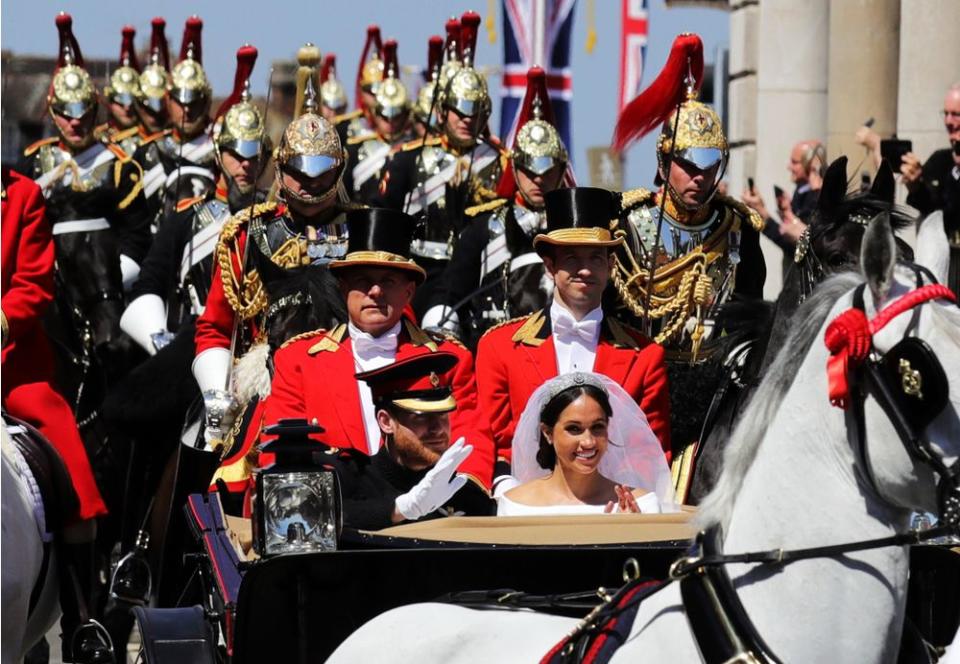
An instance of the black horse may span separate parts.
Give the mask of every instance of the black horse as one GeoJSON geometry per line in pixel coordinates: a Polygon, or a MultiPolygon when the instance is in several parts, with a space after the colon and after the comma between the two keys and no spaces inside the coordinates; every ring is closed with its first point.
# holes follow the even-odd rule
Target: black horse
{"type": "MultiPolygon", "coordinates": [[[[688,501],[694,505],[711,490],[720,473],[724,448],[738,416],[771,362],[788,337],[792,317],[802,301],[826,278],[841,271],[858,269],[861,243],[868,221],[881,212],[888,212],[895,232],[915,223],[917,219],[893,204],[895,183],[892,171],[884,161],[868,191],[849,194],[846,176],[847,157],[841,156],[828,166],[817,206],[810,220],[807,234],[799,243],[794,265],[787,274],[780,295],[775,302],[751,301],[735,298],[724,305],[718,313],[717,326],[728,333],[715,348],[716,356],[725,358],[726,375],[708,410],[700,439],[688,501]]],[[[900,259],[912,260],[912,249],[898,237],[897,242],[900,259]]]]}

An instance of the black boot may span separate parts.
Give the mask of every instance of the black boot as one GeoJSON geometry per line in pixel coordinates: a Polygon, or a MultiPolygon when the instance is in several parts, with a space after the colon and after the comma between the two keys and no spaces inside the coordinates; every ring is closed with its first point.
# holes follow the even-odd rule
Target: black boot
{"type": "Polygon", "coordinates": [[[106,630],[92,618],[88,610],[95,571],[94,542],[75,544],[60,541],[58,548],[60,583],[60,601],[63,614],[61,618],[61,644],[63,661],[81,664],[106,664],[115,662],[113,648],[106,630]]]}

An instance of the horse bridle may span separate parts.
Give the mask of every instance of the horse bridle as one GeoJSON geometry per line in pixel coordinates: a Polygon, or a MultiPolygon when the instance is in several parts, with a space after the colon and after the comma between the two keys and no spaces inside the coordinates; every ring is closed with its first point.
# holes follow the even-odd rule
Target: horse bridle
{"type": "MultiPolygon", "coordinates": [[[[956,297],[950,290],[940,284],[926,268],[912,264],[905,264],[915,272],[917,288],[904,296],[909,302],[890,315],[881,310],[871,323],[871,334],[880,330],[873,322],[880,321],[880,327],[897,314],[912,310],[912,317],[902,339],[883,354],[873,347],[866,360],[852,371],[854,387],[851,398],[855,425],[856,450],[867,481],[876,493],[889,504],[873,477],[866,440],[864,405],[867,394],[871,395],[882,408],[911,457],[929,466],[939,476],[937,492],[940,523],[949,527],[960,528],[960,458],[948,465],[943,454],[934,448],[926,434],[927,427],[949,405],[949,382],[940,361],[927,343],[911,334],[916,328],[922,303],[938,299],[956,302],[956,297]],[[928,277],[930,284],[923,286],[923,277],[928,277]]],[[[864,284],[854,291],[853,309],[864,312],[864,284]]]]}

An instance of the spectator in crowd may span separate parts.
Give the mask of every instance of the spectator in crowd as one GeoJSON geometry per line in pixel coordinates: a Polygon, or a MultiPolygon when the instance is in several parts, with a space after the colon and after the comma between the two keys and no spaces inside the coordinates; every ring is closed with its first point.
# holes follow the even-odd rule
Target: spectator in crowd
{"type": "MultiPolygon", "coordinates": [[[[934,151],[922,166],[918,156],[911,151],[903,155],[900,166],[901,180],[908,192],[906,203],[917,209],[923,217],[936,210],[943,210],[945,228],[951,248],[948,285],[956,291],[960,284],[960,81],[950,86],[945,95],[942,113],[950,147],[934,151]]],[[[858,142],[867,147],[873,157],[875,163],[879,165],[881,157],[880,145],[881,139],[878,134],[867,127],[862,127],[856,134],[858,142]]]]}
{"type": "Polygon", "coordinates": [[[786,193],[781,190],[776,200],[778,219],[773,216],[766,206],[763,198],[755,189],[749,188],[744,191],[742,200],[761,215],[765,222],[763,233],[784,251],[783,268],[784,276],[792,261],[796,243],[803,232],[816,205],[822,183],[822,176],[826,161],[826,150],[820,141],[814,139],[797,142],[792,149],[787,168],[790,173],[791,179],[796,186],[792,198],[788,198],[786,193]]]}

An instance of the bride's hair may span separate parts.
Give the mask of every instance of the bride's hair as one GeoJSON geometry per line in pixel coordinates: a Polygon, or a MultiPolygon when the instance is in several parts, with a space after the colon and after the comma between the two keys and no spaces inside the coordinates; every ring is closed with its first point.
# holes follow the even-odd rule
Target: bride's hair
{"type": "MultiPolygon", "coordinates": [[[[578,384],[563,390],[550,399],[540,412],[540,423],[552,430],[556,424],[562,412],[574,401],[582,395],[589,396],[600,405],[609,420],[612,415],[612,409],[608,395],[604,390],[591,384],[578,384]]],[[[536,460],[542,469],[553,470],[556,463],[556,455],[555,450],[541,430],[536,460]]]]}

